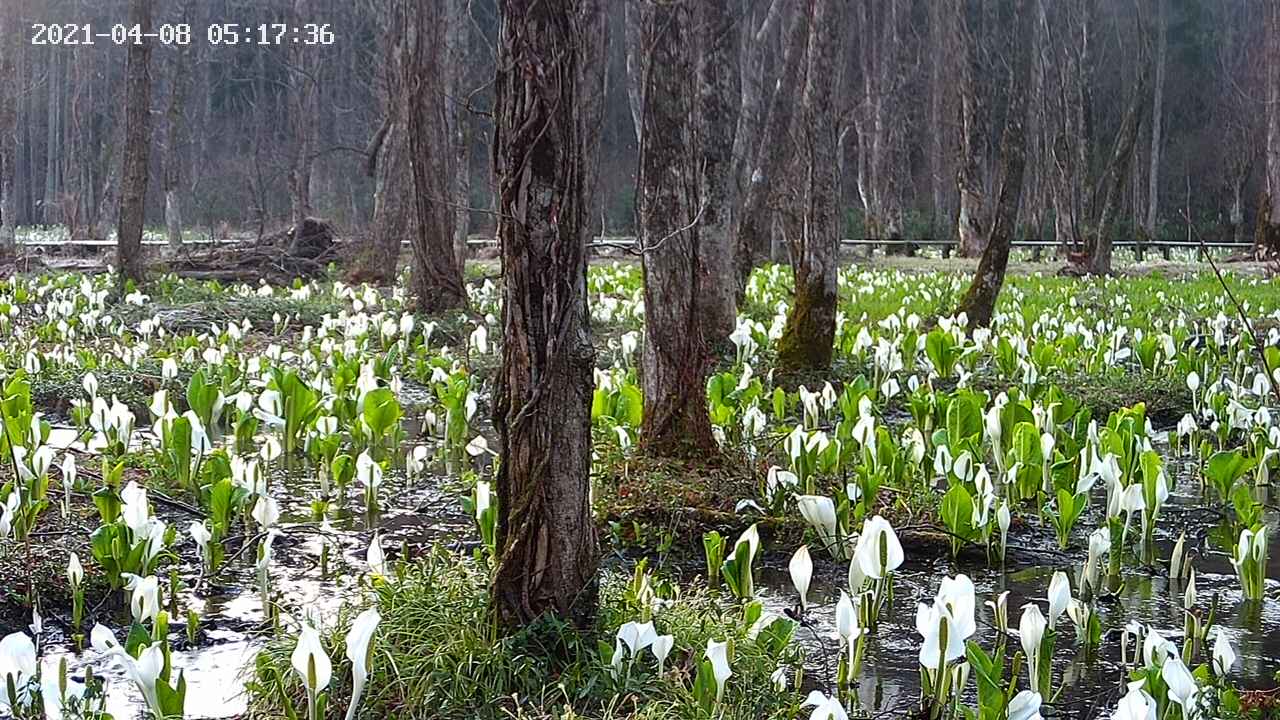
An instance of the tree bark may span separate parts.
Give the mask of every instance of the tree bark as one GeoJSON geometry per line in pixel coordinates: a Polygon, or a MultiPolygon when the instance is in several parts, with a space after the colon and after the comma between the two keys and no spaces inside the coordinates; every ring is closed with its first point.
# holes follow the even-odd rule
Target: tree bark
{"type": "Polygon", "coordinates": [[[638,231],[644,278],[646,338],[642,358],[644,407],[641,442],[650,453],[667,457],[715,452],[705,397],[705,379],[709,361],[701,313],[702,273],[719,258],[706,257],[698,227],[706,211],[700,200],[699,150],[692,118],[696,93],[689,4],[645,0],[640,37],[647,54],[643,87],[642,129],[637,200],[638,231]]]}
{"type": "Polygon", "coordinates": [[[956,46],[961,49],[958,61],[960,68],[960,95],[961,105],[960,160],[957,176],[959,207],[957,222],[958,254],[965,257],[975,257],[982,254],[987,237],[987,221],[981,167],[987,153],[987,131],[983,106],[984,98],[979,85],[987,75],[988,69],[983,61],[984,49],[966,19],[965,0],[952,0],[955,15],[953,23],[957,36],[956,46]]]}
{"type": "Polygon", "coordinates": [[[701,144],[701,196],[703,204],[699,233],[706,256],[719,261],[705,263],[699,292],[705,337],[713,347],[725,347],[737,324],[737,280],[734,270],[735,243],[732,232],[732,216],[736,201],[733,155],[740,96],[740,82],[738,62],[738,30],[730,0],[703,0],[695,10],[696,45],[701,51],[696,72],[698,84],[697,131],[701,144]]]}
{"type": "Polygon", "coordinates": [[[1255,253],[1259,256],[1275,257],[1280,254],[1280,3],[1268,2],[1265,6],[1266,19],[1265,50],[1266,121],[1265,164],[1266,179],[1262,206],[1260,210],[1255,238],[1255,253]]]}
{"type": "Polygon", "coordinates": [[[122,285],[127,280],[140,282],[145,278],[141,244],[145,220],[145,205],[149,175],[151,78],[150,73],[151,40],[145,36],[151,32],[152,0],[129,0],[129,23],[141,27],[142,41],[130,44],[127,52],[125,125],[123,163],[121,177],[116,263],[122,285]]]}
{"type": "Polygon", "coordinates": [[[1025,124],[1027,117],[1028,86],[1032,83],[1034,69],[1031,49],[1034,43],[1033,9],[1028,5],[1035,0],[1015,0],[1014,7],[1016,27],[1013,37],[1015,58],[1009,76],[1007,118],[1000,138],[997,201],[988,238],[975,275],[957,310],[966,315],[969,329],[987,327],[991,324],[996,302],[1004,280],[1022,192],[1026,152],[1025,124]]]}
{"type": "Polygon", "coordinates": [[[1147,72],[1145,67],[1140,70],[1138,81],[1121,123],[1112,155],[1100,182],[1100,189],[1105,192],[1104,203],[1098,215],[1088,249],[1088,272],[1097,275],[1106,275],[1112,272],[1112,245],[1111,228],[1134,154],[1138,134],[1146,107],[1147,72]]]}
{"type": "Polygon", "coordinates": [[[449,91],[445,103],[449,131],[454,155],[452,165],[452,195],[454,217],[453,238],[454,252],[460,267],[464,267],[468,252],[467,242],[470,232],[471,150],[470,116],[465,107],[470,90],[467,71],[471,65],[470,52],[471,25],[469,19],[467,0],[448,0],[447,33],[449,91]]]}
{"type": "Polygon", "coordinates": [[[624,17],[625,64],[627,80],[627,93],[636,141],[639,145],[642,136],[643,86],[646,73],[646,60],[648,48],[642,47],[642,21],[644,14],[643,4],[647,0],[622,0],[624,17]]]}
{"type": "Polygon", "coordinates": [[[10,33],[17,22],[10,19],[8,13],[0,12],[0,247],[12,245],[16,237],[17,217],[16,176],[17,155],[18,79],[15,67],[16,44],[10,40],[10,33]]]}
{"type": "Polygon", "coordinates": [[[1152,239],[1156,236],[1159,210],[1159,176],[1163,138],[1163,111],[1167,58],[1167,43],[1168,11],[1167,0],[1157,0],[1157,29],[1155,81],[1151,123],[1150,161],[1148,179],[1148,202],[1143,226],[1148,239],[1152,239]]]}
{"type": "Polygon", "coordinates": [[[578,81],[586,42],[569,3],[552,3],[541,0],[502,0],[495,98],[494,168],[498,183],[498,225],[504,280],[502,361],[494,397],[494,423],[499,435],[500,459],[497,476],[499,558],[492,588],[493,604],[500,623],[508,629],[522,627],[545,615],[560,616],[585,629],[596,610],[598,550],[590,503],[591,432],[590,419],[594,357],[587,311],[584,189],[584,149],[589,141],[576,114],[580,103],[578,81]]]}
{"type": "MultiPolygon", "coordinates": [[[[288,180],[291,215],[291,224],[296,227],[313,213],[311,188],[318,120],[316,68],[312,60],[313,50],[304,45],[296,43],[291,46],[288,92],[289,111],[293,132],[288,180]]],[[[308,0],[293,0],[292,15],[294,22],[301,23],[309,16],[308,0]]]]}
{"type": "Polygon", "coordinates": [[[791,247],[795,279],[795,294],[778,347],[778,367],[788,371],[824,369],[830,367],[836,324],[838,252],[839,243],[838,220],[839,181],[836,165],[830,161],[836,154],[839,123],[833,97],[842,21],[841,0],[809,0],[809,36],[807,54],[807,69],[797,155],[802,173],[802,224],[791,247]]]}
{"type": "MultiPolygon", "coordinates": [[[[194,51],[192,44],[176,48],[177,57],[170,83],[170,94],[166,117],[165,163],[164,171],[165,219],[168,243],[172,250],[182,245],[182,217],[180,191],[182,185],[183,167],[186,155],[183,139],[187,90],[190,82],[190,54],[194,51]]],[[[187,5],[183,4],[183,22],[187,17],[187,5]]]]}
{"type": "Polygon", "coordinates": [[[579,0],[578,8],[579,20],[585,34],[584,58],[579,65],[579,122],[584,125],[585,147],[584,205],[588,221],[584,231],[591,237],[604,233],[600,185],[600,172],[602,157],[603,131],[609,82],[610,24],[605,0],[579,0]]]}
{"type": "Polygon", "coordinates": [[[452,154],[446,122],[441,108],[445,93],[444,74],[445,52],[442,10],[435,4],[406,2],[407,22],[403,68],[402,91],[406,93],[406,128],[410,167],[413,179],[413,206],[416,217],[415,233],[411,237],[413,252],[413,287],[418,309],[430,313],[465,306],[467,297],[463,283],[462,270],[453,246],[454,211],[450,205],[453,188],[449,176],[452,154]]]}
{"type": "Polygon", "coordinates": [[[794,150],[790,134],[805,56],[808,30],[804,12],[792,11],[784,37],[783,66],[771,95],[757,149],[753,151],[754,161],[740,212],[736,220],[736,247],[737,299],[741,299],[752,270],[770,257],[772,219],[770,205],[776,190],[774,184],[794,150]]]}

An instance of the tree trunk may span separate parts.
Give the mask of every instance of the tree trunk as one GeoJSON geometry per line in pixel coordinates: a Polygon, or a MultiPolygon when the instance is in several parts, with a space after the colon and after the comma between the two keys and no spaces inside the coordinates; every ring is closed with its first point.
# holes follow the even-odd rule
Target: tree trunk
{"type": "Polygon", "coordinates": [[[643,4],[647,0],[622,0],[624,17],[625,64],[627,80],[627,94],[637,145],[641,140],[642,134],[643,88],[646,71],[646,58],[650,49],[642,46],[641,25],[644,14],[643,4]]]}
{"type": "Polygon", "coordinates": [[[1259,256],[1275,257],[1280,254],[1280,3],[1268,2],[1265,6],[1267,32],[1265,36],[1266,122],[1265,169],[1266,177],[1264,200],[1259,215],[1255,240],[1255,253],[1259,256]]]}
{"type": "Polygon", "coordinates": [[[1167,59],[1167,35],[1168,17],[1167,0],[1157,0],[1157,28],[1156,67],[1154,93],[1152,108],[1151,129],[1150,163],[1148,178],[1148,199],[1147,210],[1143,226],[1148,239],[1152,239],[1156,236],[1159,210],[1159,175],[1162,147],[1163,108],[1167,59]]]}
{"type": "Polygon", "coordinates": [[[637,198],[638,236],[643,264],[646,338],[642,357],[644,408],[641,441],[651,454],[670,456],[703,454],[715,451],[705,396],[705,379],[709,360],[702,319],[699,275],[720,258],[705,257],[698,225],[706,211],[699,198],[701,152],[696,144],[692,118],[695,88],[689,4],[645,0],[640,34],[642,46],[648,49],[643,87],[642,130],[637,198]]]}
{"type": "Polygon", "coordinates": [[[705,338],[715,348],[725,347],[737,324],[737,280],[734,270],[735,243],[732,232],[732,213],[736,203],[733,156],[740,90],[738,59],[738,30],[730,0],[704,0],[695,11],[696,45],[701,51],[697,69],[698,93],[698,136],[701,142],[702,171],[700,192],[703,204],[699,232],[705,256],[719,261],[706,263],[699,291],[705,338]]]}
{"type": "MultiPolygon", "coordinates": [[[[949,88],[954,76],[950,71],[954,58],[952,36],[956,35],[954,13],[948,6],[957,4],[962,0],[952,0],[952,3],[936,2],[929,3],[929,19],[931,43],[935,49],[929,62],[929,99],[928,158],[930,174],[929,181],[931,197],[930,232],[934,236],[947,230],[940,222],[941,218],[949,218],[946,195],[946,186],[952,173],[949,169],[951,164],[946,149],[949,123],[943,118],[951,95],[949,88]]],[[[838,155],[843,170],[845,155],[843,151],[838,155]]],[[[843,150],[845,135],[842,130],[840,146],[843,150]]],[[[843,171],[839,177],[844,180],[843,171]]]]}
{"type": "Polygon", "coordinates": [[[741,210],[736,220],[736,248],[737,298],[741,299],[752,270],[770,256],[772,219],[770,205],[775,193],[774,181],[784,168],[794,149],[790,134],[806,49],[808,30],[804,12],[793,8],[784,38],[783,66],[772,92],[763,127],[760,134],[759,149],[752,151],[755,157],[741,210]]]}
{"type": "Polygon", "coordinates": [[[800,169],[802,173],[802,223],[791,248],[795,279],[795,295],[778,348],[778,365],[784,371],[828,369],[831,362],[836,324],[838,252],[839,241],[838,220],[839,181],[836,165],[830,161],[836,156],[839,122],[833,97],[842,20],[841,0],[810,0],[806,82],[804,86],[801,121],[798,125],[800,169]]]}
{"type": "Polygon", "coordinates": [[[1026,152],[1025,128],[1028,90],[1034,71],[1031,48],[1034,44],[1032,19],[1035,15],[1029,4],[1032,0],[1015,0],[1014,8],[1016,27],[1013,37],[1015,58],[1009,75],[1008,100],[1005,125],[1001,135],[999,154],[999,182],[996,205],[988,239],[972,282],[956,312],[966,314],[969,328],[988,327],[991,323],[996,302],[1004,280],[1022,192],[1026,152]]]}
{"type": "Polygon", "coordinates": [[[10,33],[16,22],[10,20],[8,13],[0,12],[0,247],[12,245],[16,238],[17,216],[16,175],[17,155],[18,79],[15,68],[14,56],[19,48],[10,38],[10,33]]]}
{"type": "Polygon", "coordinates": [[[605,0],[580,0],[578,7],[579,20],[587,41],[583,62],[579,64],[579,98],[578,119],[585,127],[584,202],[586,216],[589,220],[584,230],[591,237],[604,233],[600,186],[600,174],[605,110],[608,97],[610,39],[610,24],[605,0]]]}
{"type": "MultiPolygon", "coordinates": [[[[417,236],[416,211],[413,204],[413,179],[408,167],[408,153],[403,119],[390,119],[378,144],[374,182],[375,186],[374,205],[370,244],[361,260],[361,276],[368,281],[381,284],[394,282],[397,274],[402,241],[417,236]]],[[[392,69],[391,73],[398,73],[399,69],[392,69]]]]}
{"type": "Polygon", "coordinates": [[[959,207],[957,222],[958,254],[965,257],[975,257],[981,254],[987,237],[987,223],[981,167],[987,152],[987,131],[983,106],[984,99],[979,85],[987,76],[988,71],[983,59],[984,51],[974,31],[967,23],[964,0],[952,0],[955,13],[953,24],[957,37],[956,46],[962,50],[957,60],[960,66],[960,98],[961,102],[960,161],[957,176],[959,207]]]}
{"type": "Polygon", "coordinates": [[[1100,182],[1100,187],[1105,193],[1104,203],[1099,213],[1089,245],[1088,264],[1087,269],[1093,275],[1110,275],[1112,268],[1112,246],[1111,227],[1120,202],[1120,197],[1133,159],[1138,134],[1146,104],[1147,71],[1145,67],[1140,70],[1140,75],[1132,97],[1123,117],[1111,158],[1100,182]]]}
{"type": "Polygon", "coordinates": [[[445,101],[447,119],[454,156],[452,163],[452,197],[454,217],[453,238],[454,252],[460,267],[464,268],[468,252],[467,241],[470,233],[471,149],[470,116],[465,107],[470,91],[467,71],[471,66],[469,4],[466,0],[448,0],[447,32],[449,93],[445,101]]]}
{"type": "Polygon", "coordinates": [[[580,627],[588,627],[596,609],[598,551],[590,501],[592,371],[594,364],[586,292],[584,149],[589,141],[576,114],[581,102],[577,84],[587,42],[567,5],[530,0],[502,0],[495,97],[494,169],[498,184],[498,225],[504,281],[502,362],[494,395],[494,422],[501,443],[497,477],[499,558],[491,592],[498,619],[508,629],[520,628],[547,614],[563,617],[580,627]]]}
{"type": "MultiPolygon", "coordinates": [[[[164,181],[165,203],[165,219],[168,243],[172,250],[182,245],[182,213],[179,193],[182,185],[183,165],[186,155],[183,138],[186,97],[189,84],[190,53],[194,51],[192,44],[176,48],[177,57],[170,83],[170,96],[166,116],[166,131],[164,181]]],[[[183,18],[185,23],[187,13],[185,3],[183,9],[183,18]]]]}
{"type": "MultiPolygon", "coordinates": [[[[289,74],[288,94],[289,110],[293,133],[288,178],[288,184],[291,213],[291,224],[296,227],[313,213],[311,188],[318,120],[316,68],[312,60],[313,49],[295,42],[290,49],[290,61],[292,68],[289,74]]],[[[308,0],[294,0],[292,15],[295,22],[300,23],[309,15],[308,0]]]]}
{"type": "Polygon", "coordinates": [[[449,205],[453,187],[448,177],[452,156],[451,145],[441,106],[446,86],[443,81],[445,57],[443,10],[434,4],[406,1],[407,27],[403,65],[402,91],[407,93],[406,127],[410,169],[413,179],[413,205],[417,222],[411,241],[413,250],[413,287],[419,311],[430,313],[465,306],[467,297],[463,283],[462,269],[453,246],[454,211],[449,205]]]}
{"type": "Polygon", "coordinates": [[[150,73],[151,40],[145,36],[151,32],[152,0],[129,0],[129,23],[141,27],[142,41],[129,45],[127,52],[125,126],[123,160],[120,187],[120,204],[117,237],[116,263],[122,285],[125,280],[140,282],[145,278],[141,244],[145,221],[145,205],[149,175],[151,78],[150,73]]]}

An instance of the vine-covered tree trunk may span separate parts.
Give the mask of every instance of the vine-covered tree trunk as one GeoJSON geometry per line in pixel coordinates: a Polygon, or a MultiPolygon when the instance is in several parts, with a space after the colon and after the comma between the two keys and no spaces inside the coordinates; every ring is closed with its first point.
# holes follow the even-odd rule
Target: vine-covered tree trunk
{"type": "Polygon", "coordinates": [[[735,241],[732,232],[731,221],[736,199],[734,180],[733,152],[740,98],[740,74],[738,62],[739,33],[730,0],[704,0],[696,6],[697,47],[702,51],[697,67],[699,136],[702,152],[701,198],[704,204],[699,230],[706,257],[720,260],[705,264],[700,293],[705,335],[711,346],[727,345],[737,323],[737,280],[734,271],[735,241]]]}
{"type": "Polygon", "coordinates": [[[638,233],[643,266],[646,338],[642,356],[644,407],[641,441],[650,453],[670,456],[710,452],[716,447],[711,431],[705,395],[705,379],[709,361],[701,313],[702,284],[698,278],[706,263],[721,262],[720,258],[704,257],[697,224],[701,221],[699,152],[692,117],[695,86],[689,4],[644,0],[640,35],[643,48],[649,48],[642,92],[642,131],[637,199],[638,233]]]}
{"type": "Polygon", "coordinates": [[[150,71],[151,41],[145,37],[151,30],[152,0],[129,0],[129,23],[141,28],[143,38],[141,42],[129,44],[127,53],[126,76],[126,96],[123,165],[121,177],[116,263],[121,280],[143,281],[144,271],[141,243],[145,219],[145,203],[149,176],[151,76],[150,71]]]}
{"type": "Polygon", "coordinates": [[[836,60],[839,56],[842,16],[840,0],[810,0],[806,82],[804,86],[802,116],[798,125],[798,153],[802,190],[803,219],[797,236],[792,242],[791,253],[795,277],[795,295],[778,348],[778,365],[785,370],[821,369],[830,367],[836,324],[838,252],[839,242],[838,222],[839,182],[836,165],[829,160],[836,156],[839,121],[833,94],[836,60]]]}
{"type": "Polygon", "coordinates": [[[444,42],[445,13],[439,4],[406,1],[403,6],[406,13],[401,91],[405,96],[406,135],[410,169],[413,181],[413,209],[416,222],[410,239],[413,251],[413,291],[419,311],[430,313],[463,306],[467,302],[461,266],[453,245],[454,212],[451,206],[453,187],[448,178],[453,152],[441,105],[444,101],[446,49],[444,42]]]}
{"type": "Polygon", "coordinates": [[[790,134],[803,65],[808,31],[805,12],[796,10],[791,12],[784,38],[783,65],[769,100],[758,148],[751,151],[754,158],[739,216],[735,219],[737,246],[736,250],[737,298],[742,298],[750,274],[755,267],[769,258],[773,221],[770,204],[775,195],[774,183],[794,153],[794,146],[790,134]]]}
{"type": "Polygon", "coordinates": [[[587,310],[584,157],[588,129],[579,122],[580,89],[577,85],[585,44],[594,40],[580,33],[572,3],[553,3],[542,0],[502,0],[495,96],[494,170],[498,186],[498,228],[504,277],[502,361],[494,397],[494,420],[501,444],[497,478],[499,559],[491,591],[498,619],[509,630],[526,625],[545,614],[554,614],[582,626],[589,624],[596,607],[598,550],[590,503],[592,369],[595,363],[587,310]]]}
{"type": "Polygon", "coordinates": [[[1027,5],[1036,0],[1016,0],[1013,8],[1017,30],[1014,35],[1014,61],[1010,72],[1007,99],[1006,122],[1000,138],[997,201],[988,238],[972,283],[960,303],[957,312],[966,314],[969,328],[989,327],[996,302],[1004,280],[1022,192],[1026,153],[1027,95],[1034,69],[1031,50],[1034,43],[1034,10],[1027,5]]]}

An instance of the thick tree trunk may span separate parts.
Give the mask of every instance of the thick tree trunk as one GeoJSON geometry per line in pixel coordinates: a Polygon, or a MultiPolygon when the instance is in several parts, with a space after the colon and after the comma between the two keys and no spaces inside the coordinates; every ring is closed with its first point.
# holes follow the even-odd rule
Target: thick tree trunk
{"type": "Polygon", "coordinates": [[[125,126],[123,160],[120,187],[120,204],[117,237],[116,265],[122,283],[126,280],[140,282],[145,278],[141,244],[145,220],[145,205],[149,175],[151,78],[150,71],[151,42],[145,35],[151,33],[152,0],[129,0],[129,23],[141,27],[143,38],[140,42],[130,44],[127,52],[125,126]]]}
{"type": "Polygon", "coordinates": [[[839,123],[833,96],[842,20],[841,0],[810,0],[806,82],[803,94],[803,113],[799,127],[803,207],[801,227],[791,249],[795,278],[795,295],[778,348],[778,365],[785,370],[812,370],[829,368],[831,362],[836,324],[838,252],[838,217],[839,181],[836,165],[830,161],[836,154],[839,123]]]}
{"type": "Polygon", "coordinates": [[[662,456],[702,454],[715,451],[705,396],[705,379],[709,361],[701,313],[702,271],[721,258],[707,257],[700,241],[699,223],[706,211],[699,198],[701,156],[692,119],[696,85],[694,75],[690,9],[688,4],[645,0],[640,34],[642,46],[649,49],[643,87],[642,132],[637,199],[638,235],[643,264],[646,338],[642,357],[644,409],[641,439],[648,451],[662,456]]]}
{"type": "Polygon", "coordinates": [[[402,3],[388,3],[378,7],[378,28],[382,37],[382,62],[379,71],[382,80],[380,98],[384,118],[366,149],[366,174],[373,178],[373,209],[368,243],[359,256],[356,274],[361,280],[378,284],[386,284],[394,281],[397,275],[402,242],[416,235],[416,211],[413,206],[412,177],[409,170],[405,125],[407,91],[402,84],[405,74],[403,65],[405,17],[402,3]]]}
{"type": "Polygon", "coordinates": [[[499,558],[492,589],[494,607],[500,622],[509,629],[521,627],[546,614],[557,615],[583,628],[589,625],[596,607],[598,550],[590,503],[591,432],[590,419],[594,357],[587,311],[584,189],[584,128],[576,114],[581,102],[577,85],[587,39],[565,5],[531,0],[502,0],[495,98],[494,170],[498,181],[498,225],[504,281],[502,362],[495,391],[494,422],[501,443],[497,477],[499,558]]]}
{"type": "MultiPolygon", "coordinates": [[[[402,242],[416,236],[417,232],[413,193],[413,179],[408,167],[408,153],[403,119],[390,120],[379,144],[375,168],[375,193],[370,243],[361,259],[361,275],[368,281],[381,284],[393,282],[397,274],[402,242]]],[[[391,71],[398,73],[398,68],[391,71]]]]}
{"type": "Polygon", "coordinates": [[[701,196],[703,204],[699,233],[705,256],[718,261],[705,263],[699,292],[705,337],[713,348],[729,345],[728,339],[737,325],[737,278],[734,272],[735,241],[732,232],[732,216],[736,201],[733,154],[740,96],[738,56],[738,29],[735,23],[735,11],[730,0],[704,0],[695,11],[696,45],[701,51],[697,69],[698,91],[698,136],[701,141],[701,196]]]}
{"type": "Polygon", "coordinates": [[[760,135],[759,148],[752,153],[755,158],[739,215],[735,218],[737,295],[740,300],[752,270],[770,257],[772,229],[771,202],[776,194],[775,182],[795,150],[790,134],[805,56],[808,28],[803,10],[793,9],[785,32],[783,65],[773,89],[760,135]]]}
{"type": "Polygon", "coordinates": [[[1028,5],[1035,0],[1015,0],[1014,9],[1017,27],[1013,37],[1015,59],[1010,72],[1005,126],[1000,139],[997,201],[987,242],[971,285],[959,305],[957,312],[966,314],[969,328],[988,327],[991,323],[996,302],[1004,280],[1022,192],[1026,152],[1025,128],[1028,90],[1034,71],[1031,49],[1034,44],[1033,9],[1028,5]]]}
{"type": "Polygon", "coordinates": [[[410,169],[413,179],[413,206],[417,223],[411,240],[413,251],[413,289],[419,311],[431,313],[464,306],[467,298],[463,282],[462,270],[453,246],[454,212],[449,201],[453,189],[448,175],[452,157],[451,145],[441,106],[444,101],[444,21],[442,9],[435,4],[406,2],[408,17],[403,66],[402,92],[407,93],[406,127],[410,169]]]}

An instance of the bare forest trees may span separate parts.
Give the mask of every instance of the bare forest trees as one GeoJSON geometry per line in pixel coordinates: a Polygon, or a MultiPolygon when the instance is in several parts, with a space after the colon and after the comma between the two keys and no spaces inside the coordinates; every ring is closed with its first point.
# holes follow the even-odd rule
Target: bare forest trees
{"type": "Polygon", "coordinates": [[[11,27],[16,24],[6,13],[0,13],[0,247],[13,243],[16,229],[16,188],[15,184],[17,152],[17,101],[19,78],[15,70],[14,56],[19,47],[11,38],[11,27]]]}
{"type": "Polygon", "coordinates": [[[1004,128],[1000,138],[996,203],[981,259],[970,286],[960,303],[957,312],[966,314],[969,328],[986,327],[991,323],[997,298],[1005,277],[1011,244],[1023,190],[1024,171],[1026,159],[1026,128],[1029,87],[1035,71],[1033,57],[1035,15],[1034,0],[1015,0],[1012,10],[1014,16],[1012,41],[1015,49],[1010,63],[1004,128]]]}
{"type": "Polygon", "coordinates": [[[795,294],[778,347],[778,361],[781,368],[795,370],[830,367],[836,323],[838,252],[839,244],[838,205],[840,194],[837,167],[830,159],[836,156],[838,124],[835,100],[835,90],[844,3],[839,0],[810,0],[806,80],[804,87],[801,114],[796,124],[797,152],[796,165],[802,216],[799,233],[789,240],[795,279],[795,294]]]}
{"type": "Polygon", "coordinates": [[[602,39],[584,31],[572,3],[553,3],[540,0],[502,0],[495,95],[494,171],[498,182],[498,227],[504,275],[502,364],[497,379],[493,415],[501,444],[497,479],[499,560],[493,583],[493,603],[500,622],[509,629],[523,626],[548,613],[586,626],[595,612],[598,553],[590,500],[592,370],[594,358],[587,311],[585,171],[593,162],[586,154],[599,127],[588,127],[577,114],[583,95],[602,91],[599,87],[579,87],[589,44],[602,39]]]}
{"type": "Polygon", "coordinates": [[[445,44],[446,14],[439,4],[397,3],[402,19],[404,45],[401,51],[399,85],[395,90],[404,97],[404,119],[405,145],[412,182],[412,287],[420,311],[433,312],[465,305],[466,293],[462,283],[462,267],[454,246],[455,215],[451,177],[454,160],[451,138],[443,109],[445,103],[447,48],[445,44]]]}
{"type": "Polygon", "coordinates": [[[700,277],[723,258],[711,257],[702,241],[700,225],[706,209],[701,200],[702,171],[694,117],[696,92],[691,3],[642,1],[638,38],[645,58],[642,91],[640,165],[637,192],[638,242],[643,264],[646,338],[642,354],[644,407],[641,441],[651,453],[676,456],[715,450],[703,388],[710,359],[700,304],[703,285],[700,277]]]}
{"type": "MultiPolygon", "coordinates": [[[[808,33],[807,15],[799,4],[785,10],[783,0],[777,0],[771,6],[751,44],[753,53],[764,53],[763,35],[779,22],[779,16],[786,15],[786,28],[783,34],[781,68],[764,104],[757,96],[744,95],[742,106],[744,118],[738,130],[743,136],[740,160],[746,185],[741,211],[736,219],[735,232],[737,239],[736,271],[739,296],[743,291],[752,269],[769,258],[773,226],[780,177],[792,152],[790,133],[803,71],[808,33]],[[763,108],[763,116],[757,120],[745,116],[763,108]]],[[[762,55],[748,54],[746,64],[746,75],[753,78],[749,83],[744,77],[743,87],[754,92],[769,85],[758,78],[763,60],[762,55]]]]}
{"type": "Polygon", "coordinates": [[[857,187],[863,210],[865,234],[869,237],[895,239],[903,236],[903,185],[906,179],[905,131],[907,126],[905,111],[907,72],[906,45],[903,28],[911,15],[908,0],[854,0],[857,33],[856,62],[861,80],[855,117],[857,140],[857,187]]]}
{"type": "Polygon", "coordinates": [[[117,241],[116,264],[121,280],[142,281],[144,273],[144,262],[141,244],[145,219],[145,205],[149,175],[151,76],[150,72],[151,42],[145,35],[151,32],[152,8],[151,0],[129,0],[129,22],[141,28],[143,40],[129,45],[127,57],[124,144],[117,241]]]}

